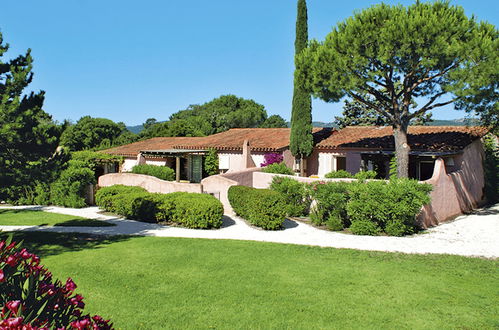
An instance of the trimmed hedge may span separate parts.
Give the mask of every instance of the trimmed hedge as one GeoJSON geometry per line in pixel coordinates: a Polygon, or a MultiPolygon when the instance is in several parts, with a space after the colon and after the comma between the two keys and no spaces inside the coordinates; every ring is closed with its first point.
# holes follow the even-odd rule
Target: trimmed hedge
{"type": "Polygon", "coordinates": [[[232,207],[237,214],[254,225],[269,230],[274,230],[281,229],[286,216],[287,204],[279,192],[266,189],[259,189],[243,186],[231,186],[228,191],[228,198],[232,207]]]}
{"type": "Polygon", "coordinates": [[[131,187],[119,185],[102,188],[96,193],[96,204],[106,210],[123,216],[127,218],[147,222],[152,222],[175,223],[188,228],[218,228],[222,225],[223,209],[221,202],[211,195],[195,193],[177,192],[168,194],[150,193],[144,189],[139,187],[131,187]]]}
{"type": "Polygon", "coordinates": [[[168,181],[174,181],[175,179],[175,174],[174,170],[168,167],[164,166],[160,166],[145,164],[141,164],[143,165],[137,165],[133,167],[131,172],[135,174],[142,174],[156,177],[157,178],[168,181]]]}

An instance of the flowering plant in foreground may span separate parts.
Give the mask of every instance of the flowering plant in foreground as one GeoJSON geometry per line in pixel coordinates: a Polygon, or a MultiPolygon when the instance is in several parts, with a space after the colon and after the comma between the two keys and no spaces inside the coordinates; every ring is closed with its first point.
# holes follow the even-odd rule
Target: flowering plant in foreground
{"type": "Polygon", "coordinates": [[[0,330],[9,329],[107,329],[112,329],[112,324],[98,315],[92,316],[83,314],[84,304],[82,296],[74,292],[77,286],[70,277],[64,284],[58,280],[54,280],[51,273],[40,263],[40,258],[25,249],[21,249],[21,244],[13,242],[11,237],[4,241],[0,241],[0,330]]]}
{"type": "Polygon", "coordinates": [[[283,160],[283,155],[278,153],[267,153],[265,154],[264,155],[264,162],[259,165],[262,167],[263,167],[276,163],[281,163],[283,160]]]}

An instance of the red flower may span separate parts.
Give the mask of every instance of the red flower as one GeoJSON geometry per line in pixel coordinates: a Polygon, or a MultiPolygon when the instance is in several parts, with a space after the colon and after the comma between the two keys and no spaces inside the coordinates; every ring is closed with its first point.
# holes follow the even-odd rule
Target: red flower
{"type": "Polygon", "coordinates": [[[90,320],[87,318],[80,320],[72,322],[71,321],[71,326],[75,329],[87,329],[87,328],[90,324],[90,320]]]}
{"type": "Polygon", "coordinates": [[[17,258],[13,256],[9,256],[7,259],[6,263],[10,266],[13,267],[15,267],[17,264],[18,259],[17,258]]]}
{"type": "Polygon", "coordinates": [[[20,305],[20,301],[18,300],[14,301],[10,301],[6,303],[6,306],[14,315],[18,313],[18,309],[20,305]]]}
{"type": "Polygon", "coordinates": [[[4,248],[5,246],[5,241],[0,241],[0,250],[4,248]]]}
{"type": "Polygon", "coordinates": [[[70,291],[68,292],[73,292],[77,287],[77,286],[73,281],[71,278],[68,278],[65,285],[66,290],[70,291]]]}
{"type": "Polygon", "coordinates": [[[5,276],[3,270],[0,269],[0,283],[5,281],[5,276]]]}

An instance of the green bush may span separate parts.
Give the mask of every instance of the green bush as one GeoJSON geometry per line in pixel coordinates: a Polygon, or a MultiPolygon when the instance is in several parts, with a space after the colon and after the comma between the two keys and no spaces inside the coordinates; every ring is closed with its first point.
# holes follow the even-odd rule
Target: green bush
{"type": "Polygon", "coordinates": [[[139,187],[132,187],[117,185],[109,187],[106,187],[99,190],[96,195],[96,204],[108,211],[121,215],[127,218],[147,222],[154,222],[175,223],[188,228],[218,228],[222,225],[223,209],[221,202],[211,195],[205,194],[181,192],[177,192],[168,194],[150,193],[139,187]]]}
{"type": "Polygon", "coordinates": [[[230,203],[236,214],[240,216],[256,226],[269,230],[281,229],[286,216],[287,204],[283,198],[281,193],[267,189],[259,189],[243,186],[233,186],[229,188],[228,195],[230,203]]]}
{"type": "Polygon", "coordinates": [[[223,206],[219,200],[209,194],[187,193],[176,193],[174,201],[174,206],[171,219],[172,222],[177,223],[185,227],[197,229],[220,228],[222,224],[223,206]]]}
{"type": "Polygon", "coordinates": [[[339,170],[337,171],[333,171],[326,174],[325,173],[325,178],[353,178],[353,176],[350,172],[343,170],[339,170]]]}
{"type": "Polygon", "coordinates": [[[281,163],[274,163],[262,168],[262,172],[269,173],[281,174],[290,175],[294,175],[294,174],[293,170],[286,166],[287,165],[283,162],[279,162],[281,163]]]}
{"type": "Polygon", "coordinates": [[[356,179],[363,181],[369,179],[375,179],[377,175],[378,174],[374,171],[370,170],[368,171],[361,171],[355,174],[354,177],[356,179]]]}
{"type": "Polygon", "coordinates": [[[85,199],[86,190],[88,186],[95,183],[95,179],[94,172],[90,169],[84,166],[77,161],[75,161],[68,166],[68,168],[62,171],[59,178],[51,185],[51,200],[52,204],[67,207],[79,208],[87,206],[85,199]]]}
{"type": "Polygon", "coordinates": [[[218,154],[216,149],[212,148],[210,148],[204,159],[204,169],[207,175],[210,175],[208,176],[219,174],[219,159],[218,154]]]}
{"type": "Polygon", "coordinates": [[[174,170],[168,167],[164,166],[159,166],[144,164],[140,165],[137,165],[133,167],[131,172],[135,174],[142,174],[156,177],[157,178],[168,181],[174,181],[175,179],[175,174],[174,170]]]}
{"type": "Polygon", "coordinates": [[[346,209],[346,207],[349,197],[349,187],[356,183],[342,182],[319,182],[311,185],[310,190],[311,198],[317,202],[310,215],[312,222],[317,225],[326,225],[332,230],[341,230],[349,225],[346,209]],[[340,226],[338,220],[341,220],[342,225],[340,226]]]}
{"type": "Polygon", "coordinates": [[[112,197],[120,194],[125,195],[134,193],[139,192],[145,192],[147,191],[143,188],[135,186],[113,185],[114,186],[104,187],[100,188],[96,193],[95,198],[96,205],[102,208],[107,211],[112,212],[112,197]]]}
{"type": "Polygon", "coordinates": [[[302,216],[307,214],[309,210],[311,201],[309,193],[305,183],[298,182],[298,181],[292,178],[280,176],[275,176],[272,180],[270,187],[271,190],[276,191],[282,193],[282,195],[287,204],[287,216],[302,216]]]}
{"type": "Polygon", "coordinates": [[[367,220],[355,220],[357,221],[352,221],[352,223],[350,227],[351,232],[356,235],[367,235],[374,236],[378,235],[381,231],[381,230],[378,225],[374,222],[367,220]]]}
{"type": "Polygon", "coordinates": [[[358,183],[350,186],[349,200],[347,204],[347,213],[353,226],[354,222],[363,221],[370,221],[390,235],[399,236],[413,233],[415,229],[415,218],[422,206],[430,202],[429,193],[433,186],[426,184],[421,184],[414,180],[404,179],[394,179],[389,182],[381,181],[371,181],[362,183],[358,183]]]}

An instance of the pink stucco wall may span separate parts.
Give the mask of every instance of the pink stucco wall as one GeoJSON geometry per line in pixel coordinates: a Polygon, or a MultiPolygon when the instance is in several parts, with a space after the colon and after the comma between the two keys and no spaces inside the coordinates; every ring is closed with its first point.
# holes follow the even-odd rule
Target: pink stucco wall
{"type": "Polygon", "coordinates": [[[224,206],[224,210],[228,213],[232,213],[232,209],[229,202],[228,197],[228,189],[232,186],[236,185],[253,186],[253,174],[258,173],[262,169],[257,167],[242,170],[237,172],[230,172],[223,174],[218,175],[210,176],[202,180],[201,183],[203,187],[203,192],[212,194],[220,200],[224,206]]]}
{"type": "Polygon", "coordinates": [[[451,219],[461,214],[469,212],[473,209],[481,205],[484,201],[483,186],[484,188],[484,173],[482,164],[484,156],[483,147],[481,141],[477,140],[464,149],[463,153],[460,157],[455,157],[455,162],[460,162],[455,166],[461,169],[448,174],[443,159],[438,159],[435,163],[434,172],[432,178],[424,182],[434,185],[431,194],[431,203],[424,207],[418,218],[419,223],[424,227],[428,227],[433,226],[451,219]]]}
{"type": "Polygon", "coordinates": [[[107,174],[99,177],[98,182],[98,186],[103,187],[120,184],[130,186],[139,186],[153,193],[169,193],[179,191],[197,193],[203,193],[202,184],[184,183],[166,181],[153,177],[141,174],[123,173],[115,173],[111,174],[107,174]]]}

